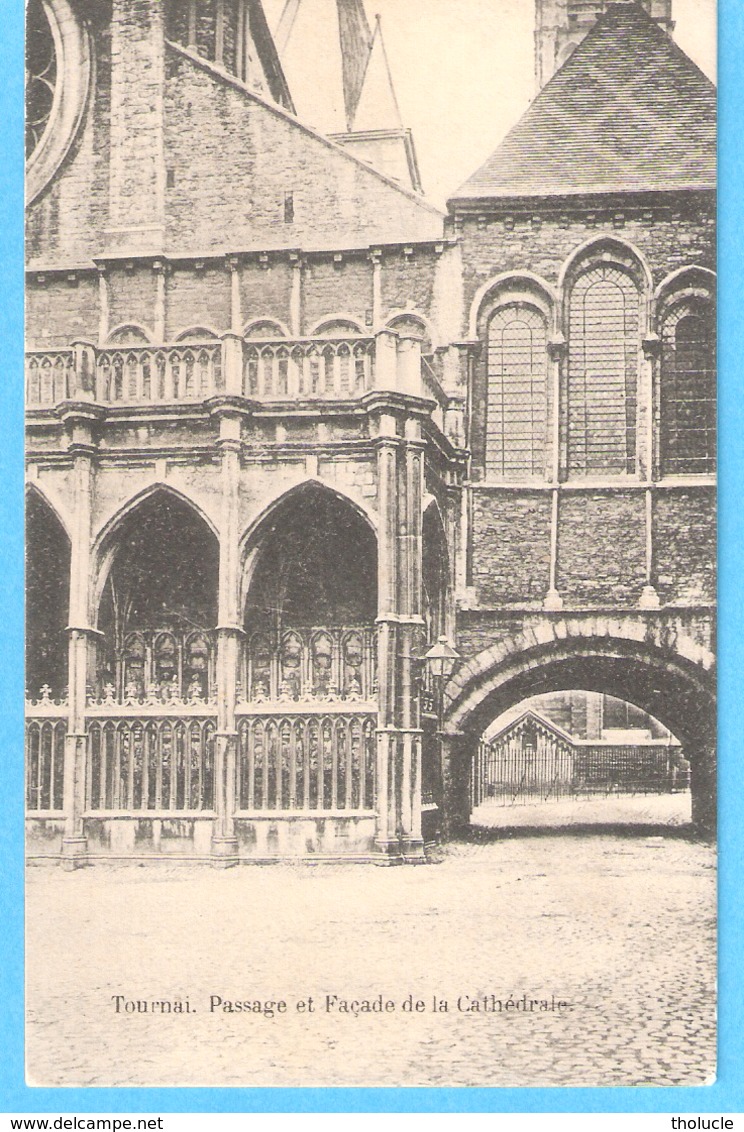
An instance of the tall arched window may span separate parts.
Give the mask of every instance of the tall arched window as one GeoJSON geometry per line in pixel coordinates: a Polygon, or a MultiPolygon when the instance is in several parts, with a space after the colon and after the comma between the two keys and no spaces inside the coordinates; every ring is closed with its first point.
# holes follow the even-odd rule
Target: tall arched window
{"type": "Polygon", "coordinates": [[[602,264],[587,271],[578,278],[571,291],[569,317],[568,391],[568,472],[575,476],[594,476],[632,474],[636,468],[636,427],[640,321],[640,298],[638,288],[631,276],[614,265],[602,264]]]}
{"type": "Polygon", "coordinates": [[[661,426],[660,453],[662,475],[687,474],[708,474],[714,472],[716,448],[716,384],[715,319],[713,309],[706,303],[695,299],[684,301],[674,306],[662,323],[661,337],[662,343],[660,389],[661,426]]]}
{"type": "Polygon", "coordinates": [[[547,331],[544,317],[537,309],[525,303],[514,303],[496,310],[488,325],[486,444],[486,477],[518,479],[545,475],[547,419],[547,331]]]}

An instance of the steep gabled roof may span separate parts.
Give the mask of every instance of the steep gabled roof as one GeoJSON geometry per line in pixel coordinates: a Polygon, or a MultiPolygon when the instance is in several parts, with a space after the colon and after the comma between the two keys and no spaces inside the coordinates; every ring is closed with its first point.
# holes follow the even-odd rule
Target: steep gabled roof
{"type": "Polygon", "coordinates": [[[716,171],[716,87],[638,4],[628,1],[611,4],[579,46],[542,91],[491,157],[452,197],[450,205],[481,200],[618,192],[714,188],[716,171]]]}
{"type": "Polygon", "coordinates": [[[529,708],[520,714],[506,720],[503,724],[487,741],[491,745],[508,733],[521,727],[528,722],[544,729],[563,741],[573,744],[575,740],[571,734],[547,717],[529,708]]]}

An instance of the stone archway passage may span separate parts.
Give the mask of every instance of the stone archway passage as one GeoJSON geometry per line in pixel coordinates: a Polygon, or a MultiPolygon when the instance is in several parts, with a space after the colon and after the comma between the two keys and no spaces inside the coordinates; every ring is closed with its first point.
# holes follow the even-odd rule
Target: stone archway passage
{"type": "MultiPolygon", "coordinates": [[[[581,688],[617,696],[651,714],[678,737],[691,764],[693,824],[708,837],[715,831],[715,687],[713,674],[703,650],[698,649],[698,660],[682,654],[677,638],[659,636],[655,643],[650,632],[636,639],[565,632],[565,622],[560,626],[566,635],[552,633],[549,641],[538,642],[536,636],[502,645],[469,662],[450,684],[446,723],[448,755],[447,800],[451,825],[464,821],[468,810],[467,779],[470,759],[480,735],[495,717],[533,694],[581,688]]],[[[685,652],[695,651],[682,642],[685,652]]]]}

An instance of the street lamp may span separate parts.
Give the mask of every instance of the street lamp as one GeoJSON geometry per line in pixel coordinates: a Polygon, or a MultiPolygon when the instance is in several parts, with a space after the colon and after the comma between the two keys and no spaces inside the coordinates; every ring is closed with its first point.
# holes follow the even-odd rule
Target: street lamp
{"type": "Polygon", "coordinates": [[[442,726],[443,690],[444,682],[452,673],[457,663],[461,659],[459,654],[450,644],[446,636],[442,635],[437,640],[420,659],[428,670],[432,678],[434,689],[434,695],[438,729],[440,732],[442,726]]]}
{"type": "Polygon", "coordinates": [[[461,656],[450,644],[446,636],[442,635],[437,641],[421,658],[427,665],[432,677],[441,682],[445,677],[449,677],[461,656]]]}

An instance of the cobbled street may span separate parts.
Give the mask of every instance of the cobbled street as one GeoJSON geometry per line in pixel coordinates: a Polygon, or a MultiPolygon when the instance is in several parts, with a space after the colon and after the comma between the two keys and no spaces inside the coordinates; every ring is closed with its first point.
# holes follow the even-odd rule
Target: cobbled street
{"type": "Polygon", "coordinates": [[[380,1086],[692,1085],[710,1081],[715,1071],[715,855],[711,847],[678,836],[626,837],[608,833],[501,836],[484,830],[479,838],[450,845],[425,867],[387,868],[370,865],[278,865],[217,871],[202,865],[99,865],[70,874],[48,865],[29,868],[27,888],[28,1082],[37,1085],[380,1086]],[[115,1013],[114,995],[130,1000],[189,999],[190,1014],[115,1013]],[[286,1014],[210,1012],[210,996],[243,1001],[286,1000],[286,1014]],[[394,1001],[392,1013],[327,1013],[325,997],[394,1001]],[[568,1002],[569,1009],[524,1009],[524,999],[538,1003],[568,1002]],[[425,1004],[419,1013],[402,1009],[409,995],[425,1004]],[[501,1000],[503,1009],[473,1011],[485,1003],[501,1000]],[[434,1011],[434,996],[450,1009],[434,1011]]]}

